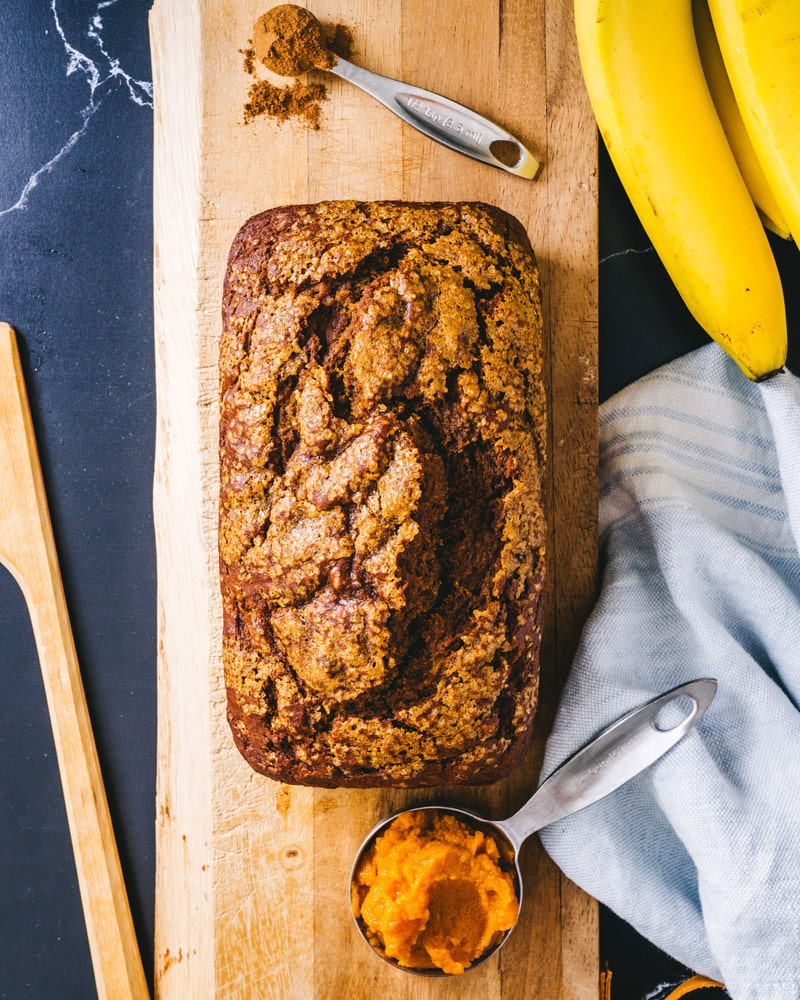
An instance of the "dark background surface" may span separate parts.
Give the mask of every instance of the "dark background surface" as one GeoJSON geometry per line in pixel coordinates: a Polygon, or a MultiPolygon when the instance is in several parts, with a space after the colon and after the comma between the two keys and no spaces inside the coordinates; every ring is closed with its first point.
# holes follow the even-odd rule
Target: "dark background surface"
{"type": "MultiPolygon", "coordinates": [[[[152,100],[147,17],[151,0],[0,0],[0,318],[17,329],[74,634],[145,967],[152,968],[154,872],[156,693],[155,558],[151,502],[155,417],[152,302],[152,100]]],[[[0,998],[88,1000],[95,992],[52,738],[28,614],[15,583],[0,566],[0,998]]],[[[601,244],[600,387],[602,399],[659,365],[707,342],[687,313],[633,215],[605,156],[601,153],[601,244]]],[[[613,1000],[641,1000],[658,995],[658,984],[680,981],[685,972],[609,913],[602,911],[601,951],[613,971],[613,1000]]],[[[786,282],[791,329],[799,329],[800,256],[794,246],[773,241],[786,282]]],[[[795,337],[790,362],[800,351],[795,337]]]]}

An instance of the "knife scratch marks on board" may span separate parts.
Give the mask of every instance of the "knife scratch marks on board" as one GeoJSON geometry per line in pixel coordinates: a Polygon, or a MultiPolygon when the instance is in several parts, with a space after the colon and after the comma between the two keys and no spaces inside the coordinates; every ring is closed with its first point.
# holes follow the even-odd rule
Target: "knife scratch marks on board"
{"type": "Polygon", "coordinates": [[[133,102],[142,107],[153,107],[153,82],[136,79],[124,70],[119,61],[108,51],[103,36],[103,11],[116,4],[119,0],[102,0],[91,16],[85,33],[99,51],[102,58],[102,65],[74,46],[68,39],[59,17],[55,0],[49,0],[56,31],[64,46],[68,59],[66,70],[67,78],[78,72],[83,75],[89,87],[88,102],[78,113],[81,123],[70,135],[60,149],[31,175],[25,183],[17,200],[11,205],[0,210],[0,217],[12,212],[27,208],[30,194],[38,185],[41,179],[50,173],[75,147],[87,130],[92,119],[112,90],[113,86],[121,81],[133,102]]]}

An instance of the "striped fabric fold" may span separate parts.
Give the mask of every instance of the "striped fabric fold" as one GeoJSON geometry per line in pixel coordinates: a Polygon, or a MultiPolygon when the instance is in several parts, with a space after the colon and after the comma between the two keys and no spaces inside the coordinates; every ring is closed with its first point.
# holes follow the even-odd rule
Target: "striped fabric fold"
{"type": "Polygon", "coordinates": [[[600,526],[602,585],[598,602],[584,630],[547,747],[542,778],[607,723],[644,700],[695,676],[717,677],[718,696],[697,728],[653,767],[608,798],[542,832],[543,845],[566,874],[635,927],[646,938],[696,972],[724,982],[734,1000],[800,1000],[800,490],[800,380],[787,371],[760,385],[750,382],[716,345],[710,344],[642,378],[603,404],[600,415],[600,526]]]}

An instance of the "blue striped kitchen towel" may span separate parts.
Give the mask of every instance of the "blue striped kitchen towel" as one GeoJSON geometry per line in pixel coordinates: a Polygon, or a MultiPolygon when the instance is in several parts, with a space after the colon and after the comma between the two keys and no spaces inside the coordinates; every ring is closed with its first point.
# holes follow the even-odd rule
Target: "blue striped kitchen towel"
{"type": "Polygon", "coordinates": [[[547,747],[543,776],[618,715],[664,690],[694,677],[713,676],[720,682],[717,697],[698,727],[654,766],[604,800],[542,831],[543,845],[564,872],[667,953],[694,970],[723,981],[734,1000],[789,1000],[800,997],[800,504],[800,379],[787,371],[761,384],[751,383],[716,345],[709,344],[639,380],[602,405],[600,416],[600,527],[602,583],[599,599],[584,630],[547,747]]]}

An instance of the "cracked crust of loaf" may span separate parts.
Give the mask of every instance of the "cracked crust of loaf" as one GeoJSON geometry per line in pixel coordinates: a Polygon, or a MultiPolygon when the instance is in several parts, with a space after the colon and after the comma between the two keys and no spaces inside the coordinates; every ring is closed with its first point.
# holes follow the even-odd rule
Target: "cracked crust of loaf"
{"type": "Polygon", "coordinates": [[[538,271],[522,225],[501,210],[478,203],[329,202],[273,209],[248,220],[232,243],[224,285],[220,370],[220,573],[224,615],[223,655],[230,727],[240,752],[256,771],[282,782],[330,787],[421,786],[488,783],[501,777],[520,761],[529,744],[538,691],[538,665],[545,573],[543,492],[546,422],[538,271]]]}

